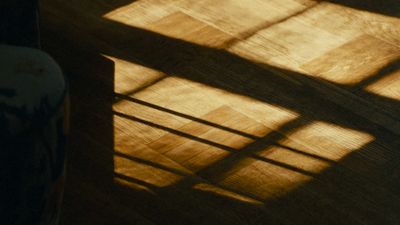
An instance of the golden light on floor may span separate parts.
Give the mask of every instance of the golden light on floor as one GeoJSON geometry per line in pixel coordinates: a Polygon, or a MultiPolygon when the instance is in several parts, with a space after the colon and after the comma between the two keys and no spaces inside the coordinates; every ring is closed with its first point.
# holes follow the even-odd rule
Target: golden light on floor
{"type": "Polygon", "coordinates": [[[355,86],[364,80],[376,75],[388,65],[400,56],[400,51],[396,47],[377,38],[369,35],[364,34],[352,39],[339,47],[332,50],[323,56],[304,64],[302,67],[304,69],[310,74],[338,84],[349,85],[355,86]]]}
{"type": "Polygon", "coordinates": [[[377,95],[399,101],[400,99],[400,69],[391,72],[381,79],[369,85],[365,88],[365,90],[373,94],[377,94],[377,95]]]}
{"type": "MultiPolygon", "coordinates": [[[[115,142],[118,150],[114,159],[115,166],[116,180],[126,177],[125,182],[130,180],[134,185],[141,185],[159,188],[172,186],[196,172],[213,166],[235,152],[244,149],[258,139],[267,135],[272,131],[296,119],[296,113],[248,98],[177,77],[168,77],[120,101],[113,106],[115,111],[114,122],[119,129],[115,129],[115,142]],[[212,103],[207,99],[215,99],[212,103]],[[121,156],[121,150],[125,157],[121,156]]],[[[315,121],[305,126],[296,128],[293,132],[286,133],[288,139],[282,139],[276,144],[271,144],[241,160],[230,170],[216,176],[220,187],[207,184],[195,184],[192,188],[244,201],[258,201],[243,197],[230,191],[223,190],[223,187],[248,193],[261,199],[266,199],[279,197],[312,180],[317,175],[335,164],[349,154],[374,140],[373,136],[366,133],[323,122],[315,121]]]]}
{"type": "Polygon", "coordinates": [[[372,1],[340,0],[139,0],[80,1],[44,0],[41,13],[44,17],[44,49],[52,51],[71,79],[71,97],[75,100],[73,106],[74,129],[69,163],[70,177],[66,187],[66,224],[300,224],[398,224],[400,207],[398,182],[399,174],[400,95],[399,91],[400,17],[394,6],[397,0],[386,0],[384,5],[372,1]]]}
{"type": "Polygon", "coordinates": [[[172,160],[159,154],[155,151],[139,143],[132,142],[133,139],[126,139],[124,140],[121,139],[115,144],[114,165],[115,180],[121,183],[129,184],[129,183],[133,184],[135,188],[150,190],[157,188],[169,186],[179,181],[184,177],[192,175],[192,172],[178,164],[172,160]]]}
{"type": "Polygon", "coordinates": [[[128,61],[105,55],[102,55],[114,62],[114,81],[115,85],[114,90],[115,93],[126,94],[132,93],[138,91],[142,88],[149,86],[158,81],[166,77],[167,75],[159,71],[140,65],[136,63],[128,62],[128,61]]]}
{"type": "Polygon", "coordinates": [[[139,27],[144,27],[151,23],[161,19],[166,16],[167,16],[176,11],[174,4],[175,0],[161,0],[153,1],[155,0],[146,1],[140,0],[142,1],[134,1],[130,4],[128,4],[103,15],[103,18],[127,25],[139,27]]]}
{"type": "MultiPolygon", "coordinates": [[[[117,183],[132,184],[132,188],[141,189],[150,189],[170,186],[180,181],[194,172],[199,171],[213,165],[233,153],[240,150],[275,129],[296,118],[297,114],[281,107],[261,102],[248,97],[235,94],[185,79],[172,76],[168,76],[143,89],[139,86],[140,91],[130,95],[117,94],[117,101],[113,107],[115,112],[114,119],[115,151],[114,163],[117,183]]],[[[210,191],[216,191],[215,187],[210,189],[200,185],[196,187],[210,191]]],[[[128,85],[133,80],[124,80],[124,85],[128,85]]],[[[128,73],[131,77],[142,75],[135,73],[128,73]]],[[[115,90],[121,90],[117,82],[115,90]]],[[[231,195],[227,190],[223,195],[231,195]]],[[[218,188],[217,193],[223,193],[218,188]]]]}
{"type": "Polygon", "coordinates": [[[399,48],[390,43],[390,35],[385,35],[385,31],[379,29],[395,30],[396,24],[383,28],[379,26],[368,26],[368,30],[363,30],[365,23],[359,22],[360,18],[369,17],[371,14],[385,22],[389,17],[351,8],[328,2],[319,2],[319,3],[300,14],[279,23],[258,30],[244,40],[239,41],[230,46],[227,50],[244,58],[260,63],[302,73],[308,76],[320,78],[340,85],[355,85],[363,80],[375,75],[384,67],[400,56],[399,48]],[[340,27],[340,37],[336,34],[340,27]]]}
{"type": "MultiPolygon", "coordinates": [[[[220,30],[222,30],[231,36],[243,38],[247,36],[258,29],[261,29],[278,21],[286,19],[286,15],[300,13],[316,3],[310,1],[301,3],[294,0],[282,0],[278,2],[272,1],[258,1],[256,5],[250,0],[220,2],[216,2],[212,0],[201,1],[189,0],[168,0],[152,1],[136,1],[128,5],[119,8],[103,15],[104,18],[124,24],[139,27],[145,27],[153,30],[154,27],[148,27],[148,25],[165,18],[170,17],[175,21],[174,25],[181,23],[187,23],[187,20],[176,20],[183,15],[189,16],[202,23],[220,30]],[[229,15],[214,10],[218,8],[223,7],[230,12],[229,18],[224,18],[229,15]],[[252,29],[247,29],[250,25],[252,29]],[[136,15],[132,16],[127,17],[127,15],[136,15]]],[[[168,29],[158,30],[155,28],[155,31],[163,33],[171,37],[180,38],[168,32],[168,29]]],[[[192,26],[192,29],[198,29],[198,26],[192,26]]],[[[200,26],[200,23],[195,24],[200,26]]]]}
{"type": "Polygon", "coordinates": [[[211,193],[217,195],[243,202],[250,203],[256,205],[263,205],[264,203],[258,200],[230,191],[227,190],[216,186],[205,183],[200,183],[193,186],[193,189],[211,193]]]}
{"type": "Polygon", "coordinates": [[[114,156],[114,172],[119,176],[127,177],[126,181],[132,180],[133,183],[138,182],[142,182],[151,186],[160,187],[165,187],[173,184],[180,180],[183,177],[162,169],[160,169],[150,165],[146,165],[145,163],[136,162],[130,159],[125,158],[117,155],[118,156],[114,156]]]}
{"type": "MultiPolygon", "coordinates": [[[[271,199],[286,195],[292,190],[311,181],[325,170],[341,162],[340,160],[358,150],[374,140],[374,137],[366,133],[345,128],[335,125],[322,122],[314,122],[314,123],[298,129],[276,145],[272,144],[256,154],[257,158],[247,157],[235,165],[232,170],[220,175],[221,179],[219,183],[223,186],[227,186],[236,190],[246,190],[246,192],[261,199],[271,199]]],[[[359,168],[354,167],[349,169],[357,171],[359,168]]],[[[343,166],[353,166],[344,164],[343,166]]]]}
{"type": "MultiPolygon", "coordinates": [[[[374,145],[374,136],[364,131],[347,128],[332,122],[320,121],[311,113],[303,115],[279,105],[278,101],[273,104],[244,95],[233,93],[222,88],[191,80],[191,74],[166,74],[139,64],[112,57],[107,57],[115,62],[115,90],[117,99],[113,107],[115,153],[114,158],[115,182],[135,189],[153,193],[189,183],[188,189],[256,205],[262,205],[269,200],[279,198],[315,180],[331,168],[342,167],[359,174],[364,170],[363,165],[370,163],[365,155],[369,154],[369,145],[374,145]],[[356,163],[347,163],[346,158],[350,156],[363,159],[356,163]]],[[[345,87],[352,91],[363,90],[393,99],[400,99],[397,84],[398,70],[371,83],[367,83],[400,56],[397,48],[375,36],[360,32],[360,24],[348,21],[348,11],[354,12],[354,16],[363,16],[366,12],[326,2],[315,4],[291,4],[287,9],[284,3],[265,2],[265,7],[294,13],[296,18],[281,18],[268,14],[253,15],[248,21],[230,17],[228,25],[210,10],[204,13],[204,8],[214,8],[212,1],[165,1],[155,3],[148,9],[142,1],[137,1],[102,16],[107,19],[162,35],[164,39],[172,38],[173,42],[205,47],[208,53],[216,53],[210,50],[227,46],[225,50],[237,57],[255,62],[270,69],[273,75],[285,77],[296,86],[302,86],[309,77],[316,77],[313,81],[325,91],[327,84],[345,87]],[[338,26],[345,26],[340,37],[334,32],[338,26]],[[331,27],[319,23],[321,17],[326,21],[331,21],[331,27]],[[127,14],[136,14],[138,18],[126,17],[127,14]],[[278,24],[273,24],[273,20],[281,20],[278,24]],[[282,73],[279,69],[288,69],[282,73]]],[[[242,14],[236,8],[253,11],[252,5],[240,5],[232,0],[228,7],[235,13],[242,14]]],[[[195,58],[190,66],[202,61],[195,58]]],[[[379,152],[373,156],[379,162],[379,152]]]]}
{"type": "MultiPolygon", "coordinates": [[[[287,137],[278,139],[276,143],[269,143],[237,160],[231,168],[227,168],[219,174],[214,174],[212,178],[215,185],[198,181],[191,188],[253,204],[263,204],[259,200],[266,200],[280,197],[309,182],[332,166],[352,167],[341,160],[375,140],[372,135],[325,122],[312,120],[289,131],[283,131],[279,129],[294,121],[304,119],[299,114],[278,105],[273,105],[191,80],[169,75],[126,61],[110,57],[116,64],[116,73],[115,91],[119,100],[113,105],[114,115],[116,152],[114,159],[116,178],[117,182],[131,184],[133,188],[152,191],[173,186],[196,174],[214,167],[237,152],[248,151],[249,146],[276,131],[287,137]],[[239,194],[244,192],[255,199],[239,194]]],[[[276,65],[291,64],[292,69],[336,83],[346,85],[356,85],[371,76],[396,58],[398,54],[391,46],[367,35],[356,35],[349,39],[337,39],[331,32],[315,29],[312,19],[318,8],[339,7],[324,3],[301,15],[312,22],[306,26],[297,20],[289,19],[264,31],[257,31],[246,40],[231,46],[228,50],[232,53],[262,63],[276,65]],[[284,46],[292,51],[281,55],[272,55],[284,46]],[[357,57],[364,60],[357,64],[347,65],[349,60],[357,57]],[[296,39],[303,39],[302,45],[297,44],[296,39]],[[384,55],[378,60],[374,59],[380,54],[384,55]],[[266,44],[265,40],[274,40],[266,44]],[[283,33],[282,39],[277,37],[283,33]]],[[[177,11],[172,6],[159,13],[164,20],[146,28],[155,32],[171,37],[206,46],[217,47],[229,38],[220,35],[217,42],[204,42],[196,36],[180,36],[183,32],[173,33],[177,30],[165,28],[174,26],[181,20],[187,22],[179,27],[190,31],[190,27],[202,27],[188,16],[177,11]],[[162,17],[168,11],[168,16],[162,17]]],[[[104,17],[120,22],[124,20],[118,10],[104,17]]],[[[144,23],[157,20],[157,15],[150,13],[144,23]]],[[[143,25],[131,20],[128,24],[139,27],[143,25]]],[[[128,10],[143,10],[131,6],[140,2],[130,5],[128,10]]],[[[211,27],[204,30],[200,32],[210,32],[211,27]]],[[[373,90],[373,86],[368,86],[366,90],[373,90]]],[[[355,167],[350,169],[356,171],[361,169],[355,167]]],[[[377,82],[388,82],[383,79],[377,82]]],[[[391,76],[384,78],[390,80],[391,76]]]]}
{"type": "Polygon", "coordinates": [[[281,144],[311,154],[315,154],[327,159],[327,160],[338,161],[353,151],[358,150],[368,143],[374,140],[373,136],[367,133],[359,131],[320,121],[315,121],[289,135],[287,140],[281,142],[281,144]]]}

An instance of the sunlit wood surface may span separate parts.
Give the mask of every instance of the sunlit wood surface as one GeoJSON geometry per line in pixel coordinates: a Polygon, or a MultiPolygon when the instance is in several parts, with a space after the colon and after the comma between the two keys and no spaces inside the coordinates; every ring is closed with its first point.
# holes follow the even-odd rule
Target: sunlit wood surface
{"type": "Polygon", "coordinates": [[[92,0],[42,0],[42,35],[44,48],[58,60],[69,80],[72,100],[72,108],[68,173],[62,222],[67,225],[108,224],[211,225],[234,224],[337,225],[341,224],[400,225],[400,4],[397,0],[379,1],[334,0],[329,2],[304,0],[92,0]]]}

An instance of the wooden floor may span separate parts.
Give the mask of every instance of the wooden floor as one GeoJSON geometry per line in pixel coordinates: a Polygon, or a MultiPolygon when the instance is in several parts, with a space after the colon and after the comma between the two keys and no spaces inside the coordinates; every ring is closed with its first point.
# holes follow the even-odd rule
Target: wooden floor
{"type": "Polygon", "coordinates": [[[400,219],[400,4],[397,0],[377,1],[336,0],[330,1],[292,0],[70,0],[42,0],[42,36],[44,49],[51,53],[62,66],[70,82],[72,106],[68,173],[62,221],[66,225],[117,225],[124,224],[197,225],[249,224],[322,225],[399,225],[400,219]]]}

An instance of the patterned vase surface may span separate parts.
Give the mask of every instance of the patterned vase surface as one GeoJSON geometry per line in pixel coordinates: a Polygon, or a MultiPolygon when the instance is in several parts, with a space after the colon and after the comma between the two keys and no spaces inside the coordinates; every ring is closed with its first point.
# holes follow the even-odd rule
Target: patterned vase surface
{"type": "Polygon", "coordinates": [[[57,224],[59,215],[65,176],[65,155],[68,108],[66,83],[60,69],[53,59],[45,53],[37,49],[0,45],[0,198],[0,224],[7,224],[24,225],[28,224],[41,225],[57,224]]]}

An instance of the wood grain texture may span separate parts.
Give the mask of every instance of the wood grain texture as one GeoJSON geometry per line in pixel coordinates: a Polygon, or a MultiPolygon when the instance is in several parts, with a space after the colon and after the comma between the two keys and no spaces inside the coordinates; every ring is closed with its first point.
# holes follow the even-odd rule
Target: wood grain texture
{"type": "Polygon", "coordinates": [[[308,72],[322,78],[336,83],[348,85],[356,85],[367,78],[376,74],[383,67],[399,57],[400,57],[400,49],[396,48],[396,46],[391,45],[373,37],[366,35],[358,37],[354,40],[348,42],[344,45],[339,47],[316,59],[303,65],[303,68],[308,72]],[[327,64],[329,68],[324,68],[327,64]]]}
{"type": "Polygon", "coordinates": [[[297,0],[271,1],[231,1],[217,2],[209,0],[207,1],[181,1],[178,7],[185,13],[225,32],[239,38],[243,38],[250,35],[258,30],[269,26],[275,22],[302,11],[312,4],[312,1],[295,1],[297,0]],[[228,13],[220,13],[222,12],[230,12],[228,13]]]}
{"type": "Polygon", "coordinates": [[[400,153],[400,111],[399,94],[400,20],[397,14],[387,8],[391,3],[378,5],[368,1],[360,4],[356,1],[266,0],[249,1],[229,0],[216,1],[204,0],[147,0],[79,1],[43,0],[42,5],[43,46],[59,61],[70,81],[72,104],[71,142],[63,219],[63,224],[151,224],[170,225],[273,224],[299,225],[304,224],[400,224],[400,196],[399,167],[400,153]]]}

